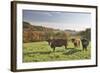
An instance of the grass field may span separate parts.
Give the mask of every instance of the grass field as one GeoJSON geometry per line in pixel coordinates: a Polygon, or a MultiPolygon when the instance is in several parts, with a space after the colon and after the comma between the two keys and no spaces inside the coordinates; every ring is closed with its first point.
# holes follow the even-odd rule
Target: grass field
{"type": "Polygon", "coordinates": [[[53,49],[49,46],[47,42],[43,41],[42,42],[38,42],[24,43],[23,46],[23,62],[37,62],[52,61],[58,61],[65,60],[63,61],[68,60],[77,60],[90,59],[91,57],[91,47],[89,43],[88,50],[87,51],[83,51],[82,48],[83,47],[78,48],[74,48],[73,44],[70,42],[68,44],[68,48],[66,49],[65,50],[64,46],[60,47],[56,47],[56,51],[54,52],[53,53],[53,49]]]}

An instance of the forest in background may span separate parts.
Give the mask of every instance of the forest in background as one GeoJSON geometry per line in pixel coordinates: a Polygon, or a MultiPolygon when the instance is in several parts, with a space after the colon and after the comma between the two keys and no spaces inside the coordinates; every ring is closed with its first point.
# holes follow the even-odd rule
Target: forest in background
{"type": "Polygon", "coordinates": [[[91,30],[92,29],[88,28],[84,31],[78,31],[66,29],[66,30],[55,29],[47,27],[41,26],[37,26],[33,24],[31,24],[28,22],[23,21],[23,42],[25,43],[32,42],[45,41],[49,39],[60,39],[58,38],[63,39],[68,39],[69,41],[69,39],[74,37],[81,38],[87,38],[90,42],[91,40],[91,30]]]}

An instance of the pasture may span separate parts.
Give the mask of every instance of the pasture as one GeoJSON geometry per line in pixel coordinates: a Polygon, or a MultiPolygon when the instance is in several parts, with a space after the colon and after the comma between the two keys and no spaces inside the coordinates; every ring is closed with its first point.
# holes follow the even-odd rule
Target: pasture
{"type": "Polygon", "coordinates": [[[66,50],[64,46],[60,47],[56,47],[56,49],[54,53],[53,50],[48,44],[48,42],[44,41],[41,42],[35,42],[27,43],[23,43],[23,62],[39,62],[54,61],[60,61],[75,60],[79,60],[90,59],[91,57],[91,45],[89,42],[88,50],[87,51],[83,51],[82,48],[82,44],[81,47],[77,48],[74,48],[74,45],[70,42],[68,42],[68,48],[67,46],[66,50]]]}

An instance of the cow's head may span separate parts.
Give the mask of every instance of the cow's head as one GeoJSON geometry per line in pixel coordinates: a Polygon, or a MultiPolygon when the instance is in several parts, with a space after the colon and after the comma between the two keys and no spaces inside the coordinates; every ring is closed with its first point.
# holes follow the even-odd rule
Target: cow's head
{"type": "Polygon", "coordinates": [[[45,40],[47,41],[49,45],[50,45],[50,44],[52,40],[50,39],[45,40]]]}
{"type": "Polygon", "coordinates": [[[71,41],[74,42],[75,40],[75,38],[72,38],[71,41]]]}

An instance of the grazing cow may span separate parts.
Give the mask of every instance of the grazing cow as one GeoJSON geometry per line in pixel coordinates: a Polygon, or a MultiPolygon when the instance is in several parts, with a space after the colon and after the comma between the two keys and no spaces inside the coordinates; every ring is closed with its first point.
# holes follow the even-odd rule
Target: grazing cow
{"type": "Polygon", "coordinates": [[[83,50],[87,50],[88,44],[89,46],[89,42],[86,38],[82,38],[84,39],[81,39],[83,50]]]}
{"type": "Polygon", "coordinates": [[[50,47],[54,49],[52,50],[55,51],[55,48],[58,47],[65,46],[65,50],[67,47],[67,40],[63,39],[53,39],[49,41],[50,47]]]}
{"type": "Polygon", "coordinates": [[[50,46],[50,42],[53,40],[49,39],[45,41],[49,42],[48,43],[50,46]]]}
{"type": "Polygon", "coordinates": [[[76,39],[75,38],[71,39],[71,40],[75,47],[80,47],[80,39],[76,39]]]}

